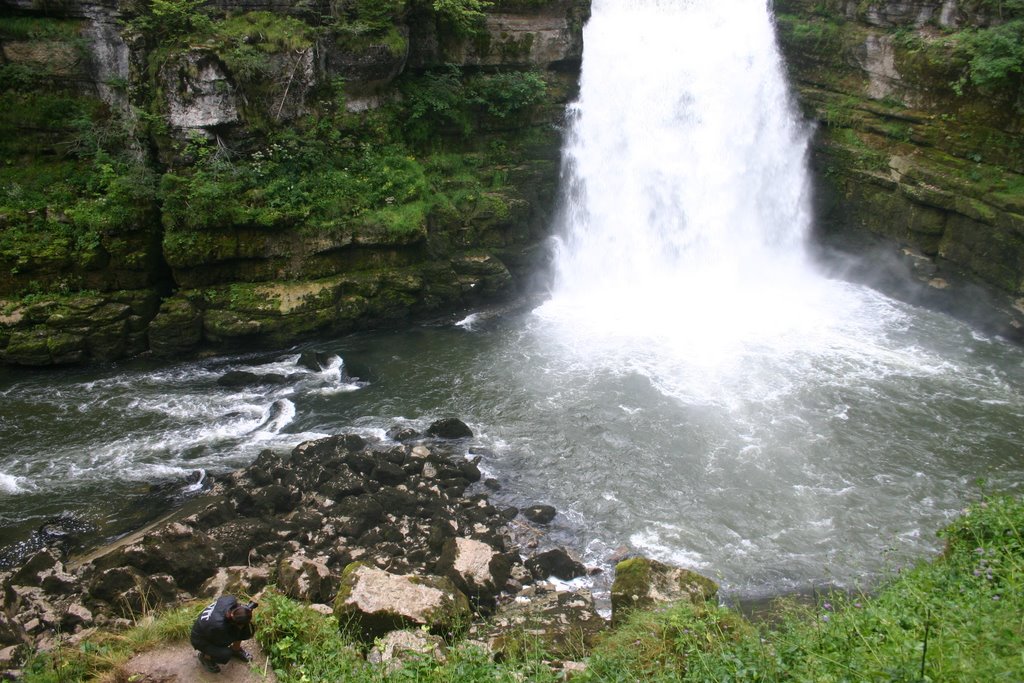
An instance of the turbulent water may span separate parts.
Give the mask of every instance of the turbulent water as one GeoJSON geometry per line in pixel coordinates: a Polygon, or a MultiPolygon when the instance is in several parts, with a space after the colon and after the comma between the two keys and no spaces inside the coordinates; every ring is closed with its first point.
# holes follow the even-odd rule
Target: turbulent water
{"type": "Polygon", "coordinates": [[[337,354],[345,361],[319,373],[294,366],[299,350],[166,365],[136,363],[53,374],[8,372],[0,378],[0,546],[23,540],[54,516],[69,510],[86,535],[114,536],[203,486],[189,474],[216,475],[248,463],[264,448],[286,449],[309,437],[351,430],[379,438],[395,423],[423,428],[438,417],[458,415],[477,433],[468,447],[503,488],[494,496],[504,504],[551,503],[561,511],[544,542],[567,544],[592,564],[605,564],[622,547],[704,571],[735,595],[756,596],[829,583],[851,586],[939,548],[933,532],[985,489],[1019,492],[1024,484],[1024,352],[939,314],[897,302],[866,288],[819,275],[805,254],[808,188],[803,163],[807,136],[792,113],[764,0],[597,0],[586,33],[584,71],[566,152],[566,201],[553,292],[533,310],[482,311],[457,322],[327,340],[310,346],[337,354]],[[241,390],[218,386],[217,377],[237,369],[293,375],[286,384],[241,390]]]}

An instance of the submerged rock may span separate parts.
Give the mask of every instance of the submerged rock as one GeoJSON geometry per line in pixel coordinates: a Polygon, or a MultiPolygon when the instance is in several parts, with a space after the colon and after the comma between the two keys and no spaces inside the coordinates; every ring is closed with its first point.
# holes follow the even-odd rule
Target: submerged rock
{"type": "Polygon", "coordinates": [[[290,378],[280,374],[274,373],[259,374],[246,371],[236,371],[228,371],[217,380],[217,384],[224,387],[237,388],[266,385],[282,385],[288,383],[290,378]]]}

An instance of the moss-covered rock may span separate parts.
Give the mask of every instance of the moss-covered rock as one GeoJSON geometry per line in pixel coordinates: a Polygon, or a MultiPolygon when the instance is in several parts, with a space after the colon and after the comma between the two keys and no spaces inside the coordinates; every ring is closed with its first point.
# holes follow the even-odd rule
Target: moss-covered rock
{"type": "Polygon", "coordinates": [[[719,587],[715,582],[687,569],[671,566],[642,556],[621,561],[615,567],[615,577],[611,591],[612,615],[613,623],[619,623],[629,610],[650,608],[657,604],[687,601],[697,604],[710,600],[716,596],[719,587]]]}

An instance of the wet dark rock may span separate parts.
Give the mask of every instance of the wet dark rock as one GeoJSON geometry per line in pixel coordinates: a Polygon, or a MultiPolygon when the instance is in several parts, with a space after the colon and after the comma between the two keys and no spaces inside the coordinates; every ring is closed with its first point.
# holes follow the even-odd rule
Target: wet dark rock
{"type": "Polygon", "coordinates": [[[421,433],[411,427],[407,427],[396,425],[387,430],[386,437],[392,441],[403,442],[409,441],[421,437],[421,433]]]}
{"type": "Polygon", "coordinates": [[[497,491],[501,490],[501,485],[496,479],[492,478],[488,478],[484,480],[484,486],[493,491],[497,491]]]}
{"type": "Polygon", "coordinates": [[[556,548],[536,555],[525,562],[526,566],[535,578],[542,579],[552,576],[566,581],[587,575],[587,571],[584,565],[570,557],[564,549],[556,548]]]}
{"type": "Polygon", "coordinates": [[[522,510],[523,516],[533,523],[542,524],[547,524],[551,522],[556,515],[556,509],[549,505],[535,505],[522,510]]]}
{"type": "Polygon", "coordinates": [[[314,372],[319,372],[332,366],[339,358],[336,354],[320,351],[303,351],[296,362],[296,365],[310,370],[314,372]]]}
{"type": "MultiPolygon", "coordinates": [[[[371,616],[360,622],[371,632],[381,625],[425,624],[432,629],[462,610],[468,594],[480,610],[494,610],[506,590],[517,590],[531,579],[505,529],[516,510],[498,510],[483,494],[464,495],[468,485],[481,479],[478,466],[455,448],[446,448],[443,442],[418,443],[370,442],[356,435],[341,435],[306,442],[287,452],[262,451],[250,467],[214,480],[208,504],[186,518],[153,528],[87,563],[73,573],[65,571],[56,554],[40,554],[18,568],[19,576],[32,585],[11,589],[3,607],[7,614],[18,614],[23,630],[37,634],[66,625],[73,630],[87,625],[86,610],[97,625],[179,599],[187,593],[208,596],[221,592],[252,592],[266,585],[270,575],[291,596],[315,602],[327,602],[342,583],[342,572],[354,561],[390,576],[434,576],[450,588],[445,617],[421,622],[398,611],[390,616],[371,616]],[[71,603],[80,604],[85,611],[69,613],[71,603]],[[61,592],[61,598],[50,598],[44,589],[61,592]]],[[[566,576],[571,572],[556,569],[547,573],[566,576]]]]}
{"type": "Polygon", "coordinates": [[[45,549],[65,558],[69,553],[81,548],[83,538],[95,531],[95,525],[70,513],[64,513],[49,519],[41,525],[25,540],[0,549],[0,567],[18,567],[34,554],[45,549]]]}
{"type": "Polygon", "coordinates": [[[370,477],[376,481],[386,485],[395,485],[404,481],[407,477],[406,473],[400,466],[387,462],[378,462],[370,473],[370,477]]]}
{"type": "Polygon", "coordinates": [[[463,422],[456,418],[446,418],[433,422],[427,430],[428,435],[436,438],[451,439],[470,438],[474,436],[472,430],[463,422]]]}
{"type": "Polygon", "coordinates": [[[466,460],[459,464],[459,470],[462,476],[470,483],[475,483],[480,481],[482,477],[480,470],[477,464],[474,462],[466,460]]]}

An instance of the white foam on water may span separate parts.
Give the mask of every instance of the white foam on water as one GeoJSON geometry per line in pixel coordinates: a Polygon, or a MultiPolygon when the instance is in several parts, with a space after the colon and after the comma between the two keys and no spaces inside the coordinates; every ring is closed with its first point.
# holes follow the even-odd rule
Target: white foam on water
{"type": "Polygon", "coordinates": [[[471,313],[462,319],[456,322],[455,326],[472,331],[475,324],[479,321],[481,316],[477,313],[471,313]]]}
{"type": "Polygon", "coordinates": [[[0,472],[0,492],[11,494],[17,494],[27,492],[31,489],[25,477],[15,476],[0,472]]]}

